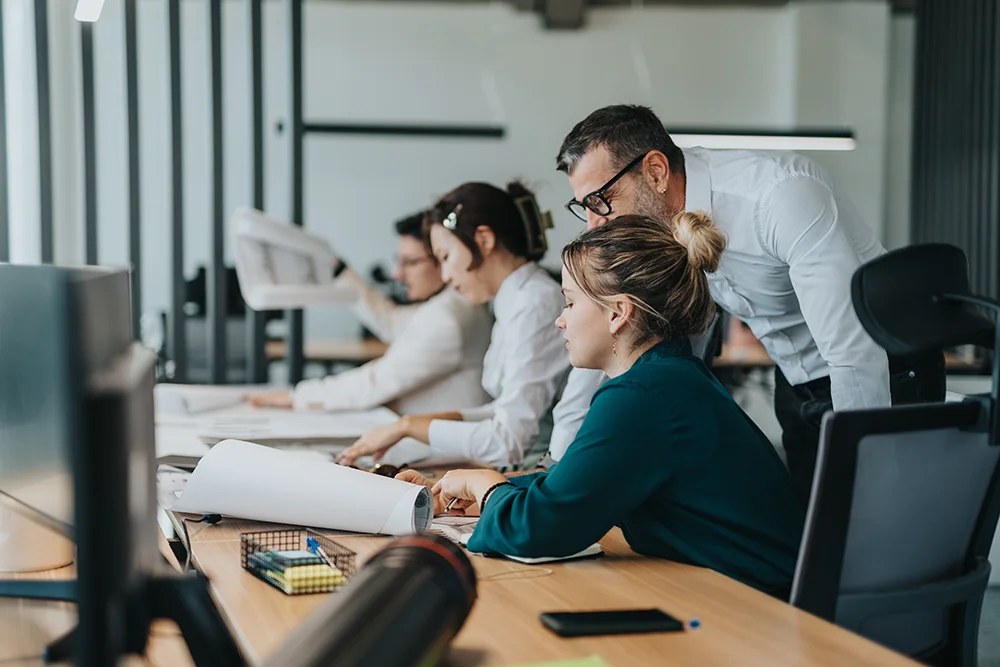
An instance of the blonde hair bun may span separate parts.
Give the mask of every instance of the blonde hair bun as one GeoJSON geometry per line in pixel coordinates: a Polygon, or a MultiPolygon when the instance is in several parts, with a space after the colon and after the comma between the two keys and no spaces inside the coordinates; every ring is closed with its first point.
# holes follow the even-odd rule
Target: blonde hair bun
{"type": "Polygon", "coordinates": [[[727,244],[726,236],[714,223],[709,213],[702,211],[686,211],[677,214],[673,219],[672,225],[674,236],[677,242],[687,250],[687,259],[692,268],[700,271],[714,272],[718,267],[727,244]]]}

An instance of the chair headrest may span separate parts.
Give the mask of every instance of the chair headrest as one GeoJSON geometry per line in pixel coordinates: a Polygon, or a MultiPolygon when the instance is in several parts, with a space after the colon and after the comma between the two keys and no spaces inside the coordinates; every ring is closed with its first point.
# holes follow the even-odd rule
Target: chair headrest
{"type": "Polygon", "coordinates": [[[890,354],[901,355],[965,344],[974,344],[993,348],[996,314],[943,296],[949,294],[975,298],[970,289],[967,258],[961,249],[947,244],[926,244],[910,246],[888,253],[860,267],[852,278],[852,300],[861,324],[873,339],[890,354]]]}

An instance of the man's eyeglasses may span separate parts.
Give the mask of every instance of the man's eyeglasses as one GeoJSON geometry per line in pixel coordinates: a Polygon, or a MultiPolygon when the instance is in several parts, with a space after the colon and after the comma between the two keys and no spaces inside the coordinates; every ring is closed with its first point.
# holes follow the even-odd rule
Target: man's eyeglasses
{"type": "Polygon", "coordinates": [[[416,257],[412,258],[408,257],[397,257],[397,265],[404,270],[408,270],[426,262],[437,262],[432,256],[427,255],[422,257],[416,257]]]}
{"type": "Polygon", "coordinates": [[[601,216],[609,216],[612,211],[611,206],[605,197],[605,193],[627,173],[644,159],[648,153],[644,153],[634,159],[599,189],[583,197],[582,201],[578,201],[574,198],[566,204],[566,208],[582,221],[587,222],[587,209],[601,216]]]}

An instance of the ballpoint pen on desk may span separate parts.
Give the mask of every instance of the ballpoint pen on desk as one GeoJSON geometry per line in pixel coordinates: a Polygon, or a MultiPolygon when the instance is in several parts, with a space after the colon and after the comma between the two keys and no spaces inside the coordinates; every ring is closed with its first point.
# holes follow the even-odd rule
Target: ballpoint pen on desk
{"type": "Polygon", "coordinates": [[[307,550],[320,558],[330,567],[339,572],[339,568],[334,563],[316,539],[312,537],[307,537],[306,544],[307,550]]]}

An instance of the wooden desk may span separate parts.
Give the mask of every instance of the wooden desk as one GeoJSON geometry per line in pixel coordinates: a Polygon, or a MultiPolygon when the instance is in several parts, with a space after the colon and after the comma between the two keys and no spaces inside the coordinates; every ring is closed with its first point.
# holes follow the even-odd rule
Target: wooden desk
{"type": "MultiPolygon", "coordinates": [[[[446,664],[454,667],[507,665],[599,655],[613,667],[641,667],[647,665],[730,665],[770,667],[777,665],[828,666],[913,666],[917,663],[714,572],[661,560],[641,558],[629,550],[617,528],[601,541],[608,555],[601,559],[531,567],[509,561],[472,556],[479,579],[479,598],[470,616],[454,643],[446,664]],[[703,626],[695,631],[654,635],[561,639],[542,628],[537,616],[544,611],[613,609],[657,606],[682,619],[699,618],[703,626]]],[[[270,656],[304,619],[328,599],[326,595],[287,597],[240,568],[238,532],[259,529],[261,524],[230,519],[191,533],[193,563],[210,578],[215,598],[249,660],[259,661],[270,656]]],[[[387,538],[341,534],[336,539],[359,554],[359,564],[387,542],[387,538]]]]}
{"type": "MultiPolygon", "coordinates": [[[[342,363],[347,363],[360,365],[381,357],[389,346],[381,341],[373,339],[359,339],[308,340],[304,342],[304,356],[306,360],[327,364],[342,363]]],[[[286,343],[282,340],[273,340],[266,343],[265,349],[268,360],[284,359],[286,355],[286,343]]]]}

